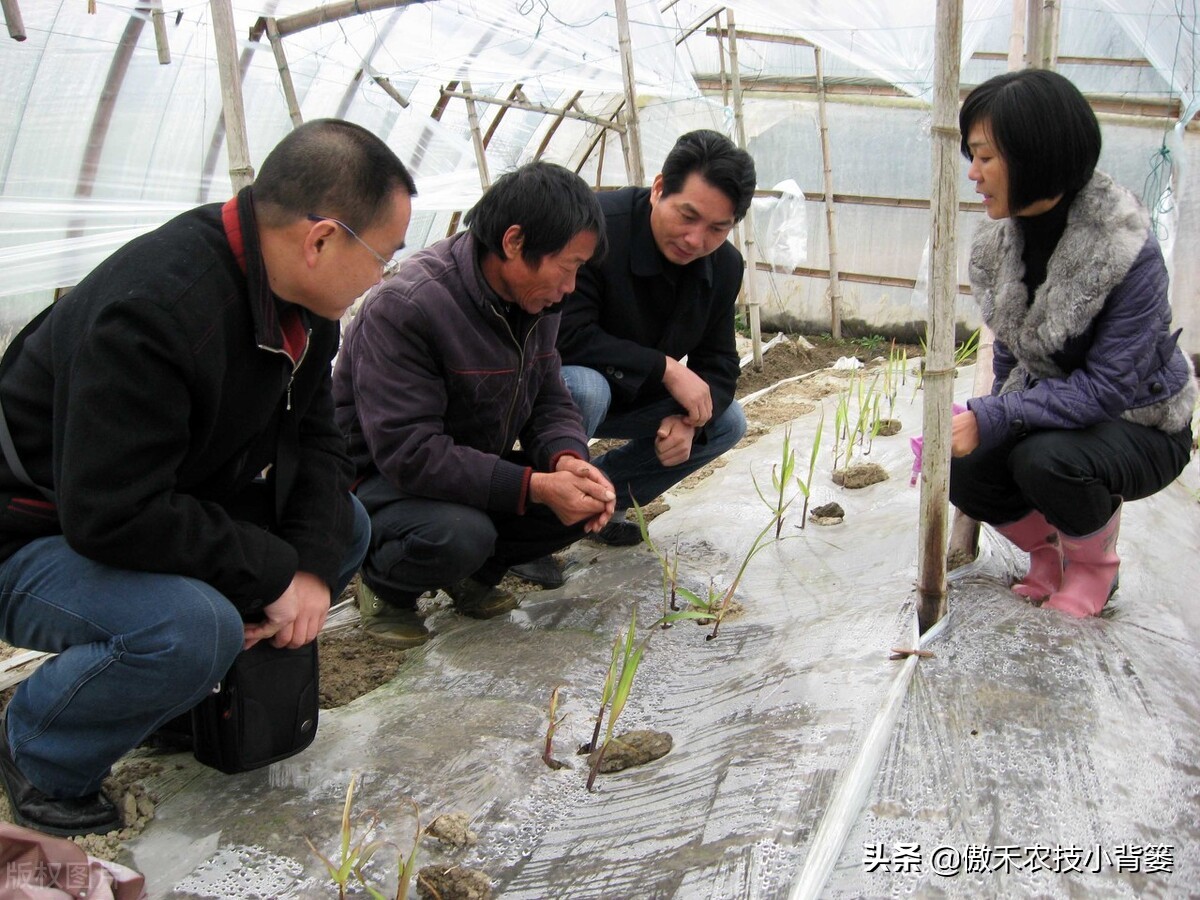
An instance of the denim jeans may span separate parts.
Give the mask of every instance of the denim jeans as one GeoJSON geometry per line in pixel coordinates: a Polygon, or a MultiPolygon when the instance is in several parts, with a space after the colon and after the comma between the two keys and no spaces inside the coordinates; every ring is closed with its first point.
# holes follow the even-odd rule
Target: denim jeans
{"type": "Polygon", "coordinates": [[[627,411],[609,415],[612,393],[606,378],[597,371],[585,367],[563,366],[562,376],[584,420],[584,427],[590,437],[627,439],[627,443],[598,457],[593,463],[614,483],[618,511],[632,506],[631,497],[640,505],[644,505],[737,444],[746,430],[746,421],[740,405],[735,401],[720,415],[706,425],[696,436],[689,460],[669,468],[660,463],[655,452],[655,434],[663,418],[682,412],[679,404],[670,397],[627,411]]]}
{"type": "MultiPolygon", "coordinates": [[[[222,593],[195,578],[112,568],[73,552],[61,535],[33,540],[0,565],[0,637],[18,647],[57,653],[20,684],[4,714],[10,746],[24,776],[50,797],[75,798],[96,792],[113,764],[163,723],[195,706],[225,674],[243,645],[243,622],[237,609],[222,593]]],[[[332,596],[335,600],[360,566],[369,542],[369,519],[354,497],[354,536],[332,596]]]]}

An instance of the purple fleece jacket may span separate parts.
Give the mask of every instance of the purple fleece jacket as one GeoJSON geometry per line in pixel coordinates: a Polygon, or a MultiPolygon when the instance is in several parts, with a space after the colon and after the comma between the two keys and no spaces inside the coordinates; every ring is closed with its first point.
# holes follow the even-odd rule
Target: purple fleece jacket
{"type": "Polygon", "coordinates": [[[561,379],[561,362],[555,347],[559,318],[556,310],[533,316],[512,312],[484,281],[477,262],[477,243],[469,233],[460,233],[423,249],[405,261],[398,275],[376,287],[346,330],[334,373],[335,412],[360,478],[378,471],[404,495],[454,502],[491,512],[524,513],[530,471],[549,471],[564,453],[588,459],[587,440],[580,417],[561,379]],[[514,455],[514,442],[519,439],[523,456],[514,455]]]}

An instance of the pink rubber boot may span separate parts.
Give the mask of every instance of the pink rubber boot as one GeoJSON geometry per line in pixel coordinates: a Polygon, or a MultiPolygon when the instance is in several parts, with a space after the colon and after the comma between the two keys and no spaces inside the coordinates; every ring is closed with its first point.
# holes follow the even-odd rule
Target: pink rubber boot
{"type": "Polygon", "coordinates": [[[1107,523],[1093,534],[1081,537],[1072,537],[1062,533],[1061,541],[1066,564],[1061,588],[1050,596],[1044,607],[1050,607],[1077,617],[1098,616],[1115,589],[1120,560],[1115,550],[1119,531],[1121,507],[1119,506],[1107,523]]]}
{"type": "Polygon", "coordinates": [[[1059,543],[1059,532],[1039,511],[1035,510],[1018,521],[1003,526],[994,526],[996,531],[1020,549],[1030,554],[1030,565],[1027,574],[1010,587],[1014,593],[1032,600],[1043,600],[1059,590],[1063,580],[1062,554],[1059,543]]]}

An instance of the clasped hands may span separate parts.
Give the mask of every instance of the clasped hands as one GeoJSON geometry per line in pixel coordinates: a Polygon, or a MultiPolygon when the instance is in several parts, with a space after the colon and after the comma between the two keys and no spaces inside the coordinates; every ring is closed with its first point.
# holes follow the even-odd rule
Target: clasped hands
{"type": "Polygon", "coordinates": [[[533,472],[530,483],[530,501],[548,506],[565,526],[583,522],[585,533],[596,533],[608,522],[615,510],[616,493],[614,487],[604,474],[591,463],[573,456],[562,456],[552,473],[533,472]]]}

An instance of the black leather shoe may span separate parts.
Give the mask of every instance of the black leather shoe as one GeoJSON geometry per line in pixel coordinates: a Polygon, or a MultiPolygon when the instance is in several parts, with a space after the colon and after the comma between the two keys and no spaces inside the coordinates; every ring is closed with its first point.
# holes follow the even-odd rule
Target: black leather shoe
{"type": "Polygon", "coordinates": [[[593,539],[610,546],[631,546],[641,542],[641,533],[638,524],[627,520],[617,521],[609,521],[599,532],[592,536],[593,539]]]}
{"type": "Polygon", "coordinates": [[[515,565],[510,568],[510,573],[522,579],[549,589],[561,587],[565,582],[565,574],[562,564],[551,554],[519,565],[515,565]]]}
{"type": "Polygon", "coordinates": [[[17,767],[8,743],[6,721],[0,716],[0,776],[8,795],[14,818],[17,824],[52,835],[63,836],[106,833],[122,827],[122,821],[114,804],[100,791],[80,798],[56,799],[49,797],[29,782],[17,767]]]}

